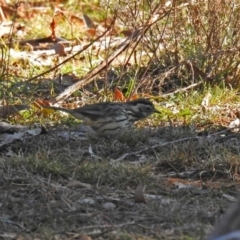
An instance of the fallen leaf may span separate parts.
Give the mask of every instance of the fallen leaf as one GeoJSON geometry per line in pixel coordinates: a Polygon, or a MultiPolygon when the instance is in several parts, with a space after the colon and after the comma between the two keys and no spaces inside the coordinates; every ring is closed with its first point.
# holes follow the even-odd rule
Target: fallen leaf
{"type": "Polygon", "coordinates": [[[174,185],[179,189],[185,188],[183,189],[187,188],[188,189],[192,187],[191,185],[182,183],[180,182],[175,182],[174,185]]]}
{"type": "Polygon", "coordinates": [[[114,100],[125,101],[125,98],[122,92],[116,88],[114,90],[113,98],[114,100]]]}
{"type": "Polygon", "coordinates": [[[96,36],[96,29],[92,28],[88,28],[90,29],[87,29],[87,33],[91,36],[93,37],[96,36]]]}
{"type": "Polygon", "coordinates": [[[238,118],[233,121],[231,122],[230,123],[228,127],[231,129],[234,128],[239,128],[240,126],[240,119],[238,118]]]}
{"type": "Polygon", "coordinates": [[[124,35],[125,37],[129,37],[132,36],[133,32],[134,31],[129,29],[127,30],[123,30],[120,32],[120,36],[121,34],[124,35]]]}
{"type": "Polygon", "coordinates": [[[129,100],[135,100],[139,98],[139,95],[137,94],[133,94],[129,100]]]}
{"type": "Polygon", "coordinates": [[[103,204],[103,208],[105,208],[107,210],[114,210],[116,207],[116,205],[111,202],[107,202],[103,204]]]}
{"type": "Polygon", "coordinates": [[[20,131],[24,131],[29,129],[29,127],[27,126],[19,125],[21,124],[14,125],[4,122],[0,122],[0,133],[12,133],[20,131]]]}
{"type": "Polygon", "coordinates": [[[55,28],[56,30],[56,23],[54,19],[53,19],[51,23],[50,24],[50,28],[52,33],[51,36],[53,39],[56,39],[55,28]]]}
{"type": "Polygon", "coordinates": [[[85,24],[84,20],[81,18],[77,16],[73,15],[71,15],[70,18],[70,20],[72,23],[81,25],[81,26],[85,24]]]}
{"type": "Polygon", "coordinates": [[[39,99],[35,101],[31,104],[35,107],[38,108],[43,115],[46,116],[56,111],[56,110],[49,108],[47,107],[52,105],[50,103],[50,102],[46,100],[41,100],[39,99]]]}
{"type": "Polygon", "coordinates": [[[38,108],[41,108],[45,106],[51,106],[50,102],[47,100],[37,99],[39,100],[35,100],[32,104],[34,106],[38,108]]]}
{"type": "Polygon", "coordinates": [[[2,35],[7,35],[11,33],[13,27],[12,24],[13,26],[12,22],[1,22],[0,25],[0,37],[4,36],[2,35]]]}
{"type": "Polygon", "coordinates": [[[20,133],[9,134],[7,133],[1,134],[0,143],[0,147],[10,143],[14,141],[15,140],[19,140],[24,136],[24,132],[18,132],[20,133]]]}
{"type": "Polygon", "coordinates": [[[42,128],[34,128],[36,129],[31,129],[26,131],[26,133],[31,134],[29,135],[35,136],[39,135],[42,131],[42,128]]]}
{"type": "Polygon", "coordinates": [[[81,203],[84,204],[94,205],[96,203],[95,199],[91,198],[84,198],[78,201],[81,203]]]}

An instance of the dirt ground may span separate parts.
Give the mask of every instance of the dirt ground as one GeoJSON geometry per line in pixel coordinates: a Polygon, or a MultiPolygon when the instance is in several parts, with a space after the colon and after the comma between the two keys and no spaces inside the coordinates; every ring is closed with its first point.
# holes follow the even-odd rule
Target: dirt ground
{"type": "Polygon", "coordinates": [[[0,167],[0,235],[2,239],[146,239],[204,239],[211,232],[216,221],[224,213],[239,191],[238,176],[237,164],[240,154],[240,135],[226,130],[211,132],[207,137],[190,127],[164,127],[151,129],[140,129],[134,130],[116,139],[103,138],[99,139],[79,136],[75,131],[51,130],[47,133],[32,137],[27,137],[22,141],[15,142],[1,148],[0,167]]]}

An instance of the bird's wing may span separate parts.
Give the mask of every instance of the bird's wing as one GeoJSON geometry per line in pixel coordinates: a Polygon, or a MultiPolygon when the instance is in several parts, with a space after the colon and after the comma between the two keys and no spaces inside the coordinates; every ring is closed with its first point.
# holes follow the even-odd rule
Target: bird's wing
{"type": "Polygon", "coordinates": [[[102,118],[106,118],[108,116],[112,115],[112,111],[115,109],[117,111],[118,111],[118,107],[116,107],[116,103],[113,104],[108,102],[103,102],[105,103],[101,103],[90,105],[86,105],[78,109],[79,112],[94,121],[95,120],[102,118]],[[112,108],[113,106],[111,105],[114,105],[114,108],[112,108]]]}

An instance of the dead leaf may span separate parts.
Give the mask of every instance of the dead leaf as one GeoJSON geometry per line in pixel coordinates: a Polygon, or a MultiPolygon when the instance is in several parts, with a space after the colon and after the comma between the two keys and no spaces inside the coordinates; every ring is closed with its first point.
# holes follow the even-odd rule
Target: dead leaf
{"type": "Polygon", "coordinates": [[[13,133],[15,132],[28,130],[30,128],[27,126],[20,125],[18,124],[19,125],[14,125],[4,122],[0,122],[0,133],[13,133]]]}
{"type": "Polygon", "coordinates": [[[42,128],[35,128],[37,129],[28,130],[28,129],[21,132],[15,132],[14,134],[4,133],[0,135],[0,147],[5,145],[11,143],[16,140],[22,140],[25,136],[30,135],[34,136],[38,135],[42,132],[42,128]]]}
{"type": "Polygon", "coordinates": [[[93,37],[96,36],[96,29],[92,28],[88,28],[90,29],[87,29],[87,33],[91,36],[93,37]]]}
{"type": "Polygon", "coordinates": [[[175,182],[174,185],[179,189],[183,189],[181,188],[186,189],[192,188],[191,187],[191,185],[182,183],[180,182],[175,182]]]}
{"type": "Polygon", "coordinates": [[[239,128],[240,126],[240,119],[238,118],[233,121],[231,122],[230,123],[228,127],[231,129],[235,128],[239,128]]]}
{"type": "Polygon", "coordinates": [[[39,135],[42,131],[42,128],[34,128],[36,129],[31,129],[26,131],[26,133],[31,134],[29,135],[35,136],[39,135]]]}
{"type": "Polygon", "coordinates": [[[0,143],[0,147],[10,143],[14,141],[15,140],[19,140],[24,136],[24,132],[18,132],[20,133],[9,134],[7,133],[1,134],[0,143]]]}
{"type": "Polygon", "coordinates": [[[51,23],[50,22],[50,27],[52,34],[51,35],[52,39],[56,39],[56,32],[55,34],[56,25],[57,25],[54,19],[53,19],[51,23]]]}
{"type": "Polygon", "coordinates": [[[1,23],[6,21],[6,18],[3,12],[2,7],[0,7],[0,15],[1,23]]]}
{"type": "Polygon", "coordinates": [[[64,139],[67,140],[82,141],[80,140],[86,139],[87,134],[88,132],[87,130],[85,131],[81,129],[80,129],[82,125],[81,124],[79,130],[75,131],[69,131],[71,132],[63,130],[61,131],[57,131],[57,135],[56,136],[64,139]]]}
{"type": "Polygon", "coordinates": [[[137,203],[146,203],[143,192],[143,186],[140,184],[139,184],[136,189],[135,192],[134,199],[136,204],[137,203]]]}
{"type": "Polygon", "coordinates": [[[4,36],[2,35],[7,35],[11,33],[13,26],[12,27],[13,23],[11,22],[1,22],[0,27],[0,37],[4,36]]]}
{"type": "Polygon", "coordinates": [[[130,37],[133,33],[133,30],[127,29],[128,30],[123,30],[119,33],[126,37],[130,37]]]}
{"type": "Polygon", "coordinates": [[[24,49],[29,52],[32,52],[34,49],[32,45],[28,43],[26,43],[26,45],[24,49]]]}
{"type": "Polygon", "coordinates": [[[31,15],[29,11],[30,5],[27,5],[29,4],[22,2],[24,1],[20,2],[20,0],[17,4],[17,14],[22,18],[26,18],[24,17],[29,18],[31,17],[31,15]]]}
{"type": "Polygon", "coordinates": [[[38,108],[41,108],[45,106],[51,106],[50,102],[47,100],[38,99],[36,100],[31,104],[34,106],[38,108]]]}
{"type": "Polygon", "coordinates": [[[113,203],[111,202],[107,202],[103,204],[103,208],[105,208],[105,209],[110,211],[115,209],[116,207],[117,206],[113,203]]]}
{"type": "Polygon", "coordinates": [[[55,110],[47,107],[52,105],[50,103],[50,102],[46,100],[43,100],[39,99],[35,101],[32,103],[32,107],[33,106],[38,109],[38,112],[42,113],[45,117],[49,115],[50,114],[51,114],[57,110],[55,110]]]}
{"type": "Polygon", "coordinates": [[[131,100],[135,100],[139,98],[139,95],[137,94],[133,94],[129,99],[128,97],[129,102],[131,100]]]}
{"type": "Polygon", "coordinates": [[[92,205],[96,204],[96,200],[92,198],[88,197],[90,198],[85,197],[87,198],[80,199],[79,202],[82,204],[87,204],[92,205]]]}
{"type": "Polygon", "coordinates": [[[114,90],[113,98],[115,101],[118,100],[123,102],[124,100],[125,102],[125,98],[122,92],[116,88],[114,90]]]}
{"type": "Polygon", "coordinates": [[[71,15],[70,17],[70,21],[75,24],[79,24],[81,26],[85,24],[84,20],[83,19],[78,17],[74,15],[71,15]]]}

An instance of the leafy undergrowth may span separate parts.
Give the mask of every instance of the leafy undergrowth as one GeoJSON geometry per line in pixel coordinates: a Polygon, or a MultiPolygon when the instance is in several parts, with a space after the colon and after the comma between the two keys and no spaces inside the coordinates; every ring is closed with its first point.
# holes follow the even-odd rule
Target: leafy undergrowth
{"type": "Polygon", "coordinates": [[[21,237],[25,239],[39,238],[50,239],[194,239],[203,239],[211,230],[216,220],[229,204],[229,200],[222,196],[235,196],[239,188],[237,182],[233,183],[232,178],[238,181],[236,169],[240,150],[240,141],[239,134],[226,130],[220,134],[212,133],[207,138],[198,133],[193,127],[165,127],[151,129],[137,129],[116,139],[103,138],[99,139],[85,137],[81,138],[75,137],[74,131],[69,131],[69,137],[61,137],[62,129],[53,130],[48,133],[27,139],[23,142],[17,142],[5,149],[7,157],[1,158],[0,164],[1,178],[0,213],[1,211],[0,227],[3,236],[11,238],[21,237]],[[144,192],[146,203],[135,203],[134,197],[136,187],[140,184],[146,187],[144,192]]]}

